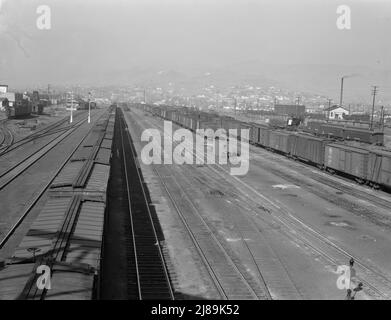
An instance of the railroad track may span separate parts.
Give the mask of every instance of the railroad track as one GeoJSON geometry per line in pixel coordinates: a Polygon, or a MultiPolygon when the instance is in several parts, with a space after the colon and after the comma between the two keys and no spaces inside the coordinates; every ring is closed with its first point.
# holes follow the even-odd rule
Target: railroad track
{"type": "Polygon", "coordinates": [[[236,299],[271,299],[271,298],[266,286],[260,287],[243,269],[239,260],[227,246],[215,236],[216,232],[203,217],[185,192],[181,191],[181,187],[171,173],[165,179],[155,167],[154,170],[159,178],[169,198],[173,204],[180,218],[189,234],[213,281],[216,288],[222,297],[229,300],[236,299]],[[184,205],[184,202],[188,203],[188,207],[184,205]],[[170,186],[175,184],[175,187],[170,186]]]}
{"type": "Polygon", "coordinates": [[[139,300],[160,299],[174,300],[174,293],[167,269],[164,257],[155,226],[155,222],[151,213],[148,200],[137,161],[137,156],[126,124],[124,121],[122,111],[118,110],[115,128],[119,136],[122,149],[123,166],[125,172],[129,212],[131,228],[129,231],[132,241],[131,242],[133,256],[129,257],[132,261],[132,277],[135,277],[136,281],[134,288],[130,288],[134,293],[134,297],[139,300]]]}
{"type": "Polygon", "coordinates": [[[0,191],[36,162],[45,155],[67,137],[87,120],[81,120],[77,125],[73,126],[54,139],[50,141],[39,149],[37,150],[31,155],[25,158],[21,161],[0,174],[0,191]]]}
{"type": "MultiPolygon", "coordinates": [[[[226,223],[232,223],[239,234],[244,247],[253,263],[258,274],[259,283],[255,284],[251,280],[247,279],[257,293],[257,297],[263,299],[272,299],[271,291],[277,297],[281,299],[302,299],[301,294],[294,284],[283,263],[270,246],[266,242],[263,235],[254,227],[254,223],[242,215],[231,215],[226,223]]],[[[176,200],[179,204],[185,197],[204,222],[209,228],[211,233],[218,235],[218,231],[214,229],[207,219],[202,217],[191,198],[184,188],[181,188],[175,178],[174,182],[178,187],[177,192],[173,192],[172,195],[180,194],[176,200]]],[[[204,172],[197,170],[197,174],[201,174],[207,182],[199,189],[212,191],[211,186],[215,185],[220,190],[226,183],[217,182],[204,172]]],[[[224,239],[218,240],[228,253],[230,251],[224,239]]],[[[240,269],[242,264],[235,256],[232,261],[236,261],[237,268],[240,269]]],[[[169,177],[174,179],[176,172],[172,171],[169,177]]],[[[188,172],[182,174],[185,180],[188,175],[188,172]]],[[[188,181],[189,186],[194,185],[194,181],[188,181]]],[[[175,203],[174,196],[169,194],[172,201],[175,203]]],[[[156,175],[160,175],[155,168],[156,175]]],[[[231,203],[235,206],[240,207],[235,203],[231,203]]]]}
{"type": "Polygon", "coordinates": [[[254,203],[251,207],[254,213],[259,213],[261,217],[265,217],[264,210],[259,208],[260,206],[268,211],[268,217],[261,220],[270,224],[270,217],[275,222],[285,227],[304,243],[335,266],[346,264],[352,257],[355,261],[356,268],[358,272],[358,280],[364,284],[364,290],[374,297],[382,299],[391,299],[391,283],[390,279],[375,267],[363,262],[363,259],[351,254],[339,243],[330,240],[318,230],[298,218],[280,203],[272,200],[261,194],[251,186],[240,179],[229,174],[226,169],[217,164],[214,166],[208,166],[208,168],[222,178],[225,184],[231,184],[243,186],[247,193],[241,187],[236,195],[241,198],[245,204],[254,203]]]}
{"type": "MultiPolygon", "coordinates": [[[[224,241],[218,238],[218,233],[208,221],[202,216],[189,195],[183,190],[172,173],[162,166],[157,169],[154,165],[153,169],[155,173],[160,180],[165,191],[170,199],[195,246],[196,249],[217,290],[223,299],[262,299],[264,300],[272,298],[265,283],[256,281],[248,274],[240,260],[224,241]],[[166,174],[161,173],[166,170],[166,174]]],[[[250,248],[249,250],[250,255],[252,255],[250,248]]],[[[253,255],[251,259],[256,259],[253,255]]]]}
{"type": "Polygon", "coordinates": [[[259,277],[262,282],[262,287],[269,292],[270,296],[278,299],[297,300],[304,298],[301,292],[295,284],[289,273],[285,264],[281,258],[275,251],[270,244],[264,233],[257,228],[254,219],[246,214],[239,214],[242,212],[249,212],[247,202],[236,201],[235,194],[232,193],[226,182],[210,173],[205,170],[198,170],[193,167],[189,167],[190,173],[187,171],[186,178],[190,177],[194,178],[187,182],[194,188],[194,184],[198,183],[201,191],[211,194],[215,190],[219,190],[220,197],[225,198],[231,207],[236,207],[238,211],[227,210],[223,217],[225,223],[233,225],[243,243],[244,248],[248,253],[258,273],[259,277]]]}
{"type": "MultiPolygon", "coordinates": [[[[32,141],[36,140],[40,138],[61,132],[70,128],[73,126],[77,126],[79,122],[75,122],[75,123],[63,128],[61,128],[62,125],[68,122],[68,118],[66,117],[48,126],[37,131],[30,135],[16,141],[13,139],[11,143],[9,143],[2,149],[0,149],[0,157],[14,150],[19,148],[32,141]]],[[[76,114],[74,118],[75,120],[84,114],[83,111],[82,113],[76,114]]]]}
{"type": "Polygon", "coordinates": [[[6,120],[0,120],[0,151],[3,147],[3,145],[6,138],[2,127],[3,127],[6,120]]]}
{"type": "Polygon", "coordinates": [[[1,134],[0,143],[0,154],[4,151],[6,150],[13,144],[14,140],[14,136],[12,132],[7,126],[6,124],[7,120],[1,120],[0,123],[0,130],[1,134]]]}
{"type": "Polygon", "coordinates": [[[220,173],[214,168],[210,168],[214,171],[227,183],[236,183],[244,186],[249,193],[245,193],[241,188],[237,195],[248,205],[254,203],[250,207],[253,212],[259,214],[260,219],[270,224],[270,217],[275,222],[286,227],[289,232],[295,234],[295,238],[306,244],[336,267],[340,265],[346,264],[352,257],[355,261],[356,268],[358,272],[358,278],[364,285],[364,290],[377,298],[386,299],[391,299],[391,280],[379,270],[375,267],[363,262],[363,259],[350,253],[340,244],[335,241],[331,241],[326,236],[312,226],[300,219],[294,216],[294,214],[280,202],[274,201],[260,194],[259,192],[239,178],[228,175],[225,169],[218,165],[220,173]],[[265,216],[264,209],[259,208],[260,205],[267,209],[269,215],[265,216]],[[263,201],[256,201],[261,198],[263,201]]]}
{"type": "MultiPolygon", "coordinates": [[[[338,176],[337,179],[332,179],[330,174],[323,172],[319,170],[319,172],[308,171],[308,169],[314,168],[313,167],[304,163],[300,162],[298,168],[294,168],[304,174],[303,170],[305,170],[305,175],[306,175],[319,182],[346,194],[356,197],[359,199],[364,200],[388,210],[391,210],[391,201],[384,198],[379,195],[373,194],[368,193],[363,190],[359,190],[355,184],[349,179],[338,176]]],[[[268,154],[267,157],[271,162],[277,160],[276,155],[278,158],[278,160],[285,159],[285,156],[279,156],[273,153],[272,156],[268,154]]],[[[259,147],[255,147],[258,156],[265,157],[265,155],[259,152],[259,147]]],[[[262,160],[253,159],[259,163],[262,160]]],[[[269,151],[264,151],[269,153],[269,151]]],[[[372,189],[367,191],[372,191],[372,189]]]]}
{"type": "MultiPolygon", "coordinates": [[[[375,192],[377,194],[371,194],[359,189],[348,181],[339,181],[331,179],[326,173],[308,172],[302,172],[301,170],[293,171],[292,169],[286,170],[281,170],[274,164],[254,158],[252,162],[259,165],[262,168],[287,181],[307,190],[320,198],[325,200],[350,212],[373,224],[380,226],[389,231],[391,227],[391,218],[385,213],[378,212],[373,207],[389,211],[391,208],[391,202],[375,192]],[[305,179],[299,179],[298,172],[314,180],[312,182],[305,179]],[[344,197],[344,194],[354,198],[351,199],[344,197]],[[331,191],[323,187],[324,186],[331,188],[331,191]]],[[[266,157],[268,161],[276,162],[275,158],[266,157]]]]}

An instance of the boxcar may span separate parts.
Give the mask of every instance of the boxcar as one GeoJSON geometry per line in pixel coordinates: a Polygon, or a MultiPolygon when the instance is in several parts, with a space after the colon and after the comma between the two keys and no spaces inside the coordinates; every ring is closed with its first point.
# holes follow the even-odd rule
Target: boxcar
{"type": "Polygon", "coordinates": [[[222,118],[220,122],[220,127],[226,131],[227,135],[231,134],[229,130],[233,130],[236,129],[237,131],[237,138],[241,137],[240,136],[240,134],[241,122],[235,119],[231,118],[222,118]]]}
{"type": "Polygon", "coordinates": [[[241,122],[240,126],[240,130],[238,132],[238,136],[239,136],[241,140],[242,138],[241,130],[248,130],[248,139],[247,141],[251,143],[255,143],[256,142],[252,139],[254,127],[253,124],[244,122],[241,122]]]}
{"type": "Polygon", "coordinates": [[[319,167],[324,167],[324,161],[325,149],[326,145],[331,140],[312,136],[307,134],[302,134],[298,133],[296,134],[291,134],[289,147],[290,147],[289,151],[292,156],[305,161],[309,162],[318,166],[319,167]]]}
{"type": "Polygon", "coordinates": [[[344,128],[340,126],[336,126],[327,124],[323,124],[321,125],[320,134],[322,134],[328,136],[329,136],[342,139],[344,136],[344,128]]]}
{"type": "Polygon", "coordinates": [[[370,154],[368,168],[368,180],[377,184],[385,186],[391,189],[391,151],[383,149],[372,149],[370,154]]]}
{"type": "Polygon", "coordinates": [[[252,124],[252,129],[251,133],[250,140],[253,144],[259,144],[260,127],[260,126],[256,124],[252,124]]]}
{"type": "Polygon", "coordinates": [[[272,130],[270,131],[269,142],[268,147],[276,151],[278,151],[285,154],[289,154],[290,133],[284,132],[282,131],[272,130]]]}
{"type": "Polygon", "coordinates": [[[364,181],[368,179],[368,166],[370,151],[370,149],[359,146],[351,145],[353,144],[343,143],[331,143],[325,146],[325,166],[332,169],[355,177],[359,179],[364,181]]]}
{"type": "Polygon", "coordinates": [[[9,118],[13,118],[24,117],[29,116],[32,112],[32,105],[29,103],[24,103],[26,104],[18,105],[14,105],[13,107],[9,107],[7,113],[9,118]]]}
{"type": "Polygon", "coordinates": [[[199,122],[198,129],[211,129],[215,131],[220,128],[219,123],[217,121],[213,121],[209,120],[210,121],[204,121],[200,120],[199,119],[198,124],[199,122]]]}
{"type": "Polygon", "coordinates": [[[344,139],[349,140],[356,140],[372,144],[383,144],[384,142],[384,134],[381,132],[375,132],[371,130],[363,128],[356,128],[348,127],[344,129],[344,139]]]}
{"type": "Polygon", "coordinates": [[[271,130],[271,129],[265,126],[260,126],[259,129],[259,137],[258,144],[265,147],[269,147],[270,134],[271,130]]]}
{"type": "Polygon", "coordinates": [[[322,132],[321,127],[323,123],[319,121],[308,121],[307,125],[303,127],[303,131],[315,134],[320,134],[322,132]]]}

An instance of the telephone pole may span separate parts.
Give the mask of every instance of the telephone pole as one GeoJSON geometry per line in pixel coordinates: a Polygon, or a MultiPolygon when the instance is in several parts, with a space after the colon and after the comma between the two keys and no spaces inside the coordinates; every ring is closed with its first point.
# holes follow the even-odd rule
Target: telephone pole
{"type": "Polygon", "coordinates": [[[332,99],[329,98],[327,99],[328,103],[328,108],[326,114],[326,118],[327,122],[329,120],[329,116],[331,105],[332,99]]]}
{"type": "Polygon", "coordinates": [[[372,105],[371,122],[370,127],[372,131],[373,129],[374,114],[375,104],[376,95],[378,92],[378,86],[374,85],[376,86],[371,86],[373,87],[372,92],[373,98],[372,105]]]}
{"type": "Polygon", "coordinates": [[[341,79],[341,84],[340,99],[340,107],[342,107],[343,99],[343,94],[344,84],[344,80],[345,76],[344,75],[341,79]]]}
{"type": "Polygon", "coordinates": [[[381,131],[384,132],[384,128],[385,114],[384,106],[381,106],[381,119],[380,123],[381,131]]]}
{"type": "Polygon", "coordinates": [[[91,92],[89,92],[88,95],[89,96],[88,101],[88,107],[89,105],[88,114],[88,123],[91,123],[91,92]]]}

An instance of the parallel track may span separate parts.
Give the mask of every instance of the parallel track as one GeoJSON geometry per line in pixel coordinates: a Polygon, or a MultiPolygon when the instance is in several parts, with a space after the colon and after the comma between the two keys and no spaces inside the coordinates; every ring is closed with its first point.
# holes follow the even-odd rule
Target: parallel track
{"type": "Polygon", "coordinates": [[[6,150],[13,144],[14,140],[14,136],[11,130],[7,128],[6,122],[8,121],[6,120],[1,120],[0,123],[0,129],[2,136],[0,140],[0,154],[1,154],[6,150]]]}
{"type": "MultiPolygon", "coordinates": [[[[307,169],[312,168],[312,166],[303,162],[299,162],[298,165],[303,166],[297,169],[299,171],[306,169],[305,174],[315,180],[323,184],[347,194],[358,198],[363,199],[376,205],[376,206],[380,206],[387,210],[391,210],[391,200],[384,199],[380,194],[371,194],[362,190],[358,189],[350,179],[338,176],[338,179],[332,179],[330,174],[319,170],[319,172],[308,171],[307,169]]],[[[275,154],[273,151],[272,156],[280,157],[285,160],[285,156],[275,154]]],[[[257,155],[263,157],[265,157],[258,150],[257,155]]],[[[263,147],[253,147],[257,150],[263,147]]],[[[261,162],[257,159],[254,159],[254,161],[261,162]]],[[[269,151],[264,150],[264,151],[269,153],[269,151]]],[[[376,193],[380,193],[378,190],[376,193]]],[[[372,191],[372,189],[367,191],[372,191]]]]}
{"type": "MultiPolygon", "coordinates": [[[[4,188],[11,182],[19,176],[41,158],[46,155],[49,151],[55,147],[62,141],[70,135],[78,127],[72,127],[56,138],[37,150],[31,155],[27,157],[4,172],[0,176],[0,191],[4,188]]],[[[85,121],[81,121],[80,124],[85,121]]]]}
{"type": "MultiPolygon", "coordinates": [[[[34,133],[16,141],[13,138],[10,144],[8,142],[7,146],[0,150],[0,156],[4,155],[30,142],[43,137],[67,130],[72,127],[77,125],[80,122],[76,122],[66,127],[61,128],[61,126],[69,121],[67,116],[66,117],[46,127],[36,131],[34,133]]],[[[74,116],[74,120],[84,114],[80,113],[74,116]]]]}
{"type": "Polygon", "coordinates": [[[122,111],[118,110],[116,122],[116,134],[120,134],[120,139],[122,150],[123,164],[126,180],[128,204],[131,226],[129,233],[131,233],[133,247],[131,251],[134,253],[132,270],[135,274],[137,280],[136,287],[136,298],[140,300],[159,299],[174,300],[174,293],[171,284],[164,257],[155,226],[155,222],[151,213],[148,200],[139,168],[137,164],[137,158],[130,135],[123,118],[122,111]]]}
{"type": "MultiPolygon", "coordinates": [[[[153,170],[160,180],[165,191],[170,199],[195,246],[199,255],[210,275],[212,281],[223,299],[272,299],[267,287],[260,275],[261,283],[257,283],[244,269],[241,262],[227,245],[217,237],[217,233],[210,224],[200,213],[188,194],[182,189],[171,172],[164,174],[160,173],[167,170],[163,166],[157,167],[153,166],[153,170]]],[[[255,259],[250,249],[249,254],[255,259]]]]}
{"type": "Polygon", "coordinates": [[[295,216],[286,208],[261,194],[252,187],[240,179],[232,176],[221,166],[217,164],[216,168],[211,166],[208,167],[219,176],[227,183],[242,185],[249,192],[253,194],[253,198],[241,188],[238,194],[245,203],[257,203],[251,208],[256,212],[260,213],[260,217],[264,216],[263,210],[259,209],[259,205],[266,206],[269,212],[268,219],[262,218],[265,222],[270,223],[269,217],[296,234],[298,238],[335,266],[346,263],[350,258],[354,258],[359,280],[364,283],[364,290],[367,290],[370,294],[382,299],[391,299],[391,280],[374,266],[370,266],[366,263],[362,259],[351,254],[338,243],[330,240],[322,233],[295,216]],[[344,259],[336,258],[336,256],[345,258],[344,259]]]}
{"type": "Polygon", "coordinates": [[[242,270],[239,259],[215,236],[215,232],[208,223],[202,216],[189,197],[185,192],[180,192],[181,187],[172,175],[169,179],[176,185],[176,192],[171,192],[168,184],[156,168],[153,169],[159,178],[165,190],[190,236],[216,287],[223,299],[272,299],[265,284],[261,288],[256,284],[253,279],[242,270]],[[180,203],[185,201],[188,203],[191,210],[181,210],[182,205],[180,203]]]}

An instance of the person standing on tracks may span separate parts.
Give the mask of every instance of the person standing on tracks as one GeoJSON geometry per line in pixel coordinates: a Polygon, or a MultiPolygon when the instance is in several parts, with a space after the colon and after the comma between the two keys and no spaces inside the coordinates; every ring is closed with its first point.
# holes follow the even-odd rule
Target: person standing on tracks
{"type": "MultiPolygon", "coordinates": [[[[355,300],[355,295],[360,291],[363,289],[363,284],[360,282],[353,290],[349,288],[348,290],[347,288],[347,293],[345,299],[346,300],[355,300]]],[[[349,262],[350,272],[350,276],[351,278],[355,277],[355,270],[353,267],[354,263],[354,259],[352,257],[349,262]]]]}

